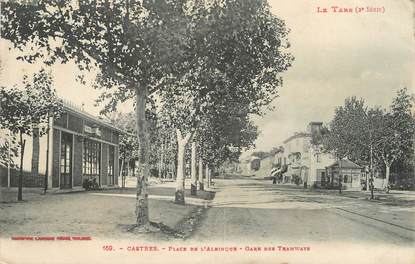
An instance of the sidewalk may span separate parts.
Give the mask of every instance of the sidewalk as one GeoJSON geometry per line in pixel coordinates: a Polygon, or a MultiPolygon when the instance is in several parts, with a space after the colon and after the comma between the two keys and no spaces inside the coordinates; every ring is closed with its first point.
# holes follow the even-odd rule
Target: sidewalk
{"type": "Polygon", "coordinates": [[[304,189],[300,186],[298,186],[299,189],[303,189],[304,191],[324,194],[329,195],[333,195],[363,200],[373,201],[382,203],[387,205],[400,206],[415,206],[415,192],[411,191],[406,191],[392,190],[388,193],[376,191],[374,193],[374,200],[370,200],[371,194],[370,192],[364,191],[347,190],[343,190],[341,195],[338,190],[317,189],[313,188],[304,189]]]}
{"type": "Polygon", "coordinates": [[[21,235],[34,236],[46,235],[51,236],[68,236],[75,235],[90,236],[94,239],[100,237],[120,239],[140,239],[146,241],[157,241],[185,237],[204,216],[208,204],[213,198],[215,194],[210,191],[198,191],[197,196],[190,196],[190,191],[186,189],[185,206],[174,204],[175,187],[171,184],[154,184],[149,187],[149,220],[159,226],[163,231],[146,234],[136,233],[134,230],[136,218],[135,214],[136,198],[136,187],[117,188],[95,191],[84,191],[78,188],[66,193],[56,192],[45,195],[40,194],[42,190],[38,188],[24,188],[23,193],[24,202],[17,202],[17,188],[10,190],[1,190],[1,197],[8,198],[13,201],[0,203],[0,235],[4,238],[21,235]]]}
{"type": "MultiPolygon", "coordinates": [[[[150,178],[148,187],[150,194],[150,198],[157,196],[168,196],[174,199],[175,194],[176,182],[174,181],[159,181],[158,179],[150,178]]],[[[119,186],[104,186],[99,189],[101,190],[93,191],[88,192],[100,192],[104,191],[121,192],[121,193],[128,192],[135,194],[136,178],[132,177],[128,177],[126,180],[126,187],[124,189],[119,186]],[[131,190],[129,191],[121,191],[123,190],[131,190]]],[[[185,185],[185,195],[191,199],[189,200],[200,199],[209,200],[213,199],[215,190],[213,186],[208,189],[205,183],[205,191],[198,191],[198,196],[190,196],[190,180],[186,178],[185,185]]],[[[18,187],[0,187],[0,203],[17,202],[18,187]]],[[[44,188],[29,187],[23,187],[22,195],[24,201],[36,200],[43,196],[44,188]]],[[[70,189],[63,189],[55,188],[47,190],[46,196],[60,194],[87,192],[83,187],[74,187],[70,189]]]]}
{"type": "MultiPolygon", "coordinates": [[[[6,188],[8,187],[0,187],[0,203],[17,202],[17,198],[18,188],[14,187],[6,188]]],[[[44,189],[36,187],[22,187],[22,196],[24,201],[35,200],[44,195],[44,189]]],[[[58,189],[60,188],[47,189],[46,196],[50,195],[61,194],[74,193],[85,192],[85,189],[81,187],[74,187],[71,189],[58,189]]],[[[121,188],[117,186],[105,186],[99,190],[108,190],[121,188]]]]}
{"type": "Polygon", "coordinates": [[[325,195],[333,195],[341,197],[354,198],[354,199],[365,200],[373,202],[378,202],[386,205],[399,206],[404,206],[413,207],[415,204],[415,191],[410,191],[392,190],[388,193],[381,191],[375,191],[373,200],[370,199],[371,193],[363,190],[359,191],[353,190],[342,190],[342,194],[339,194],[339,190],[333,189],[325,189],[309,187],[305,190],[302,185],[297,185],[292,183],[276,184],[272,184],[272,177],[253,177],[252,179],[266,182],[273,186],[282,186],[305,191],[303,192],[317,193],[325,195]]]}

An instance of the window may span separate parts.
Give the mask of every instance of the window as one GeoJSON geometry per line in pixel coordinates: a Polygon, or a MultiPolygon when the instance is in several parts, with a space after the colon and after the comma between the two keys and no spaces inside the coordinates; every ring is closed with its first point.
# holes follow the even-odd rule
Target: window
{"type": "Polygon", "coordinates": [[[321,162],[321,155],[320,154],[316,154],[316,162],[319,163],[321,162]]]}
{"type": "Polygon", "coordinates": [[[60,170],[61,175],[62,174],[69,174],[71,173],[72,153],[72,135],[70,134],[62,133],[61,150],[60,170]]]}
{"type": "Polygon", "coordinates": [[[100,174],[100,163],[101,151],[101,147],[100,143],[91,140],[85,139],[83,145],[83,175],[86,176],[99,176],[100,174]]]}
{"type": "Polygon", "coordinates": [[[349,175],[345,175],[343,176],[344,180],[344,184],[345,183],[351,182],[351,177],[350,179],[349,175]]]}

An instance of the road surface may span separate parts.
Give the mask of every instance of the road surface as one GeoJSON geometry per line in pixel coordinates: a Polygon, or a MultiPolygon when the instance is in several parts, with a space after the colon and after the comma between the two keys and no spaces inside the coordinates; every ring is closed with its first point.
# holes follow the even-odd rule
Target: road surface
{"type": "Polygon", "coordinates": [[[200,242],[207,241],[230,242],[293,242],[298,243],[321,242],[370,243],[391,244],[396,246],[413,244],[415,240],[415,213],[414,206],[389,206],[376,202],[305,191],[296,186],[284,185],[273,185],[271,181],[251,179],[242,177],[238,178],[216,180],[217,193],[212,205],[203,221],[195,232],[191,240],[200,242]]]}

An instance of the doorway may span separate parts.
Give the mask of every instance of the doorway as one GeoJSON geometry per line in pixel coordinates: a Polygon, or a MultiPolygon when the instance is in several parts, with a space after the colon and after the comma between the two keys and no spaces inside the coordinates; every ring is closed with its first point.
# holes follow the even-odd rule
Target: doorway
{"type": "Polygon", "coordinates": [[[67,189],[72,188],[72,154],[73,148],[72,150],[73,142],[73,136],[70,134],[62,132],[61,145],[60,167],[60,188],[63,189],[67,189]]]}

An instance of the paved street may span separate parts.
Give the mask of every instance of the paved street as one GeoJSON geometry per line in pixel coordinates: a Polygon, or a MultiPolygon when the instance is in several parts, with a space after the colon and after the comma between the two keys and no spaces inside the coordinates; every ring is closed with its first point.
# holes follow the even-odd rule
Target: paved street
{"type": "Polygon", "coordinates": [[[376,243],[383,243],[408,246],[415,241],[415,209],[413,205],[393,206],[374,201],[368,201],[301,190],[297,186],[281,185],[272,185],[271,181],[249,179],[241,177],[237,179],[220,179],[216,180],[217,193],[211,209],[207,212],[207,216],[197,230],[192,239],[198,241],[242,242],[246,241],[259,242],[340,242],[363,243],[367,242],[376,243]]]}

